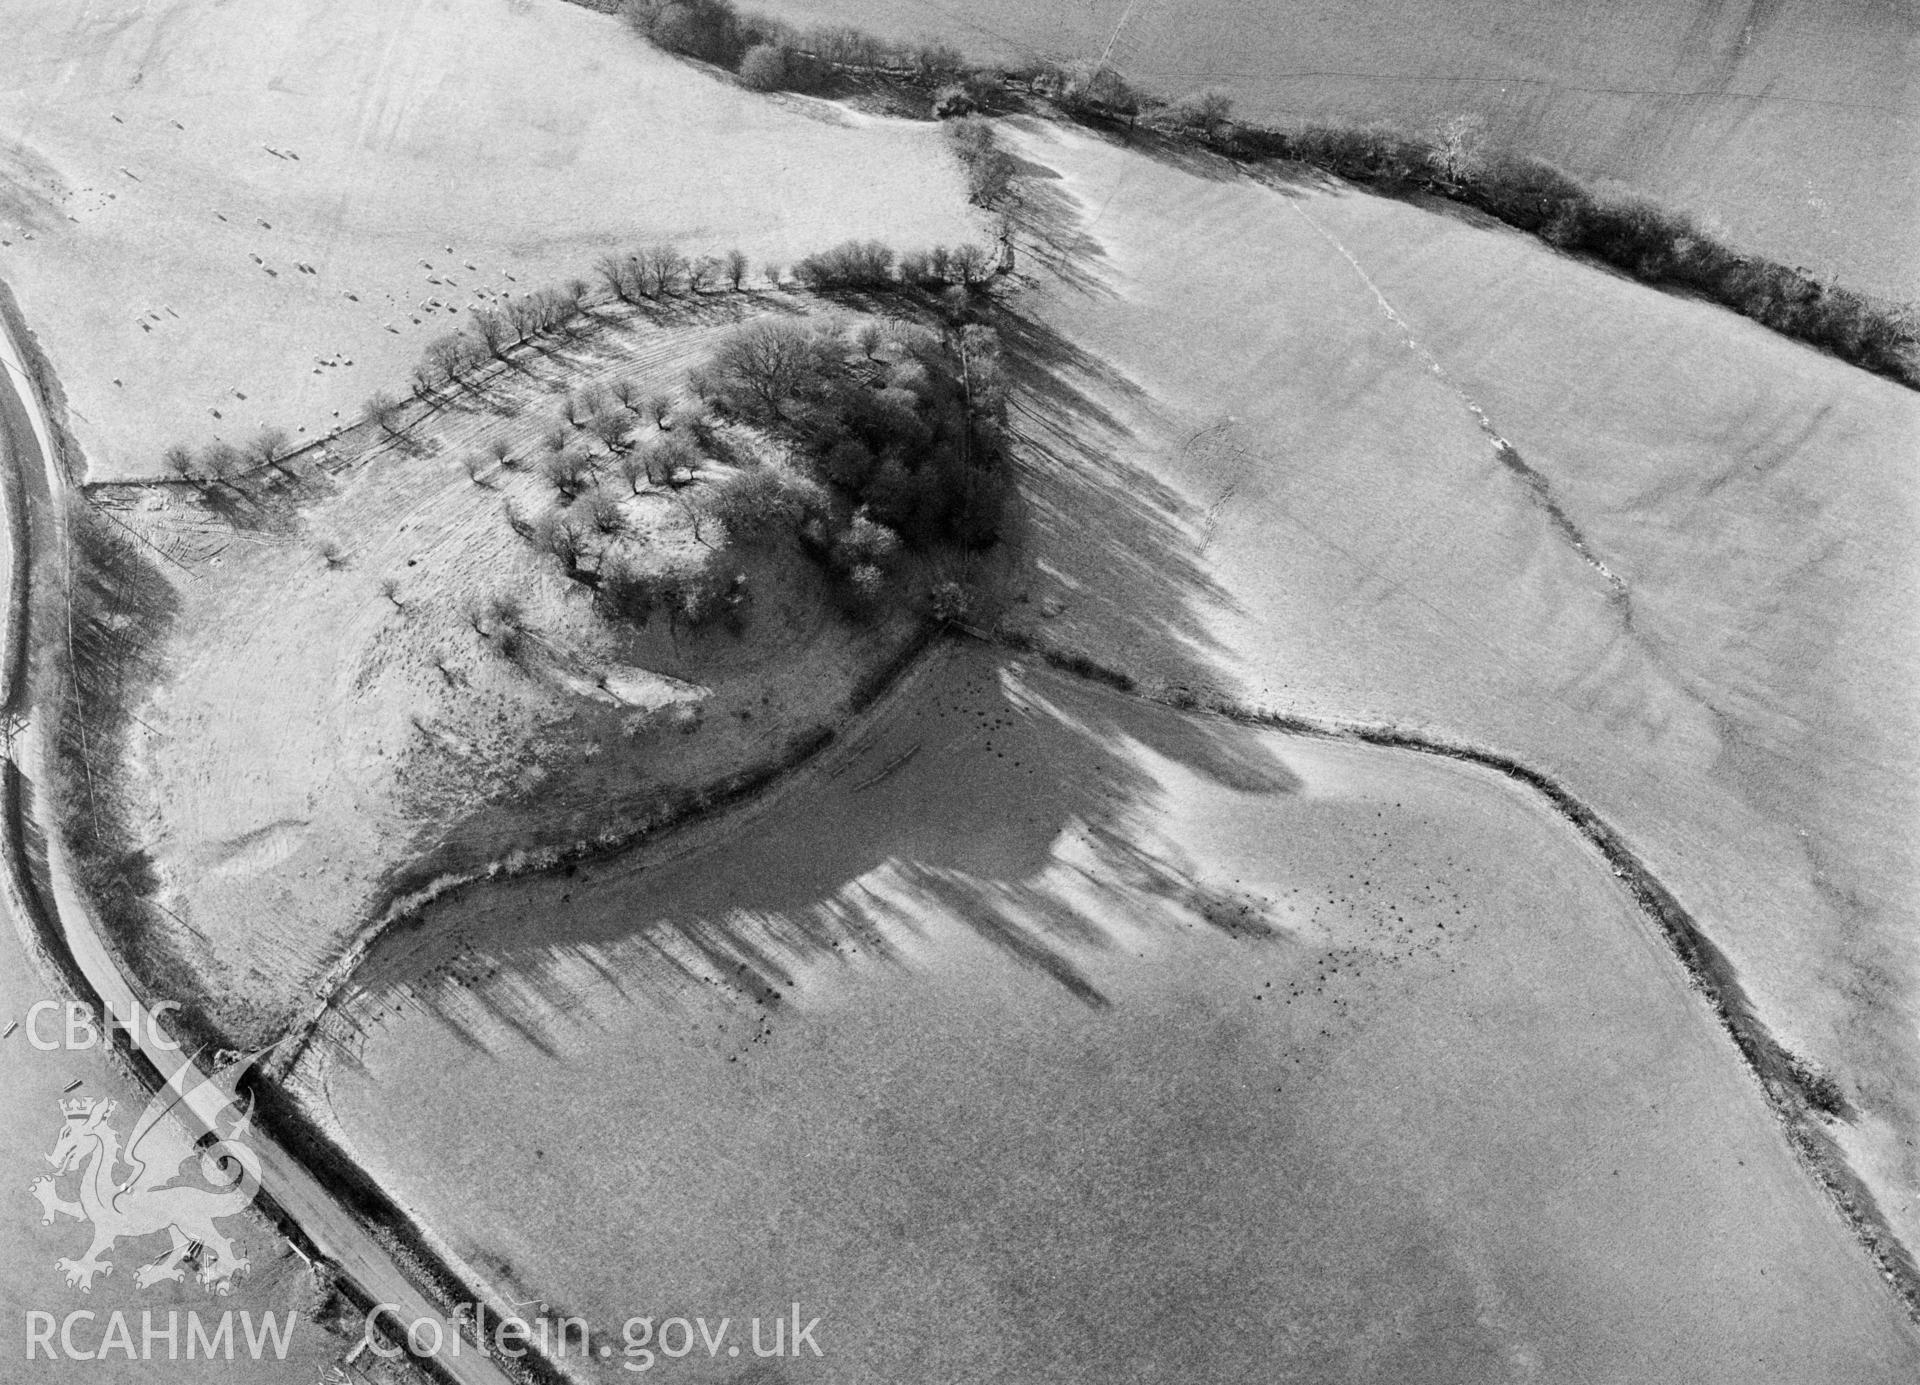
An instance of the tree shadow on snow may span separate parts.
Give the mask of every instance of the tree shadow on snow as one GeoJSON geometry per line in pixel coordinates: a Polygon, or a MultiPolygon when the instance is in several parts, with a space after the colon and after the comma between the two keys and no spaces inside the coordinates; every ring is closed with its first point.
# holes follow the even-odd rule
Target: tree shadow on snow
{"type": "MultiPolygon", "coordinates": [[[[1125,748],[1131,745],[1246,793],[1288,792],[1296,782],[1261,735],[1216,718],[1188,716],[1045,670],[1043,660],[973,649],[911,677],[858,766],[803,791],[820,800],[789,826],[770,827],[783,808],[739,810],[753,824],[665,878],[650,862],[675,839],[543,876],[458,888],[373,947],[322,1022],[318,1038],[351,1060],[363,1030],[398,1010],[426,1009],[483,1049],[505,1028],[547,1051],[588,987],[673,1002],[689,988],[721,988],[747,1005],[777,1006],[803,964],[853,952],[897,965],[899,929],[925,917],[962,925],[1089,1005],[1106,1003],[1086,964],[1111,944],[1111,920],[1089,901],[1151,899],[1240,935],[1264,932],[1260,909],[1210,891],[1132,831],[1159,788],[1125,748]],[[1080,892],[1062,895],[1054,849],[1067,833],[1078,843],[1080,892]],[[896,776],[862,789],[865,778],[915,746],[915,757],[896,776]],[[862,881],[884,878],[890,898],[871,897],[862,881]]],[[[1192,503],[1125,460],[1132,440],[1124,414],[1152,407],[1137,386],[1036,318],[995,309],[1009,376],[1020,501],[1000,558],[1008,589],[1008,624],[1040,651],[1069,652],[1087,634],[1103,659],[1146,660],[1154,682],[1204,688],[1224,681],[1203,617],[1227,599],[1201,564],[1192,503]],[[1062,620],[1024,590],[1068,592],[1062,620]]]]}
{"type": "Polygon", "coordinates": [[[909,682],[862,744],[827,761],[770,806],[721,826],[715,839],[675,856],[675,836],[613,858],[516,880],[456,889],[376,944],[321,1030],[334,1054],[351,1061],[363,1031],[393,1014],[426,1012],[483,1051],[509,1032],[552,1056],[592,1009],[636,1000],[675,1008],[715,996],[766,1012],[782,1007],[809,968],[824,964],[907,969],[914,938],[962,928],[1090,1006],[1105,1007],[1094,963],[1116,947],[1116,926],[1206,927],[1257,943],[1279,935],[1259,901],[1204,878],[1155,839],[1156,759],[1247,796],[1293,794],[1300,784],[1263,734],[1218,718],[1172,711],[1056,672],[1035,661],[983,645],[950,646],[909,682]]]}

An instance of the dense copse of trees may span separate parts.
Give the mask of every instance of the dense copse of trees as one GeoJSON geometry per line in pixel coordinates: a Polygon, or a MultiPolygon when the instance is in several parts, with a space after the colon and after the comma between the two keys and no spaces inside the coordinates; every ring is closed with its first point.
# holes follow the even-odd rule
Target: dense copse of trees
{"type": "Polygon", "coordinates": [[[895,250],[881,242],[848,240],[830,249],[809,255],[796,262],[793,268],[794,276],[808,287],[819,289],[870,289],[887,287],[894,283],[895,250]]]}
{"type": "MultiPolygon", "coordinates": [[[[745,325],[723,342],[709,366],[716,408],[777,435],[792,448],[804,470],[852,506],[921,549],[945,543],[984,548],[996,540],[1008,491],[1003,430],[1005,395],[997,336],[989,328],[969,324],[950,343],[942,334],[915,323],[890,323],[883,348],[802,324],[770,319],[745,325]]],[[[800,535],[816,555],[831,558],[841,537],[827,515],[805,515],[800,535]]]]}
{"type": "Polygon", "coordinates": [[[990,546],[997,537],[1011,486],[1004,439],[1005,389],[997,334],[975,323],[947,332],[905,320],[850,325],[760,317],[732,330],[688,382],[695,399],[672,405],[611,390],[574,396],[570,416],[549,438],[541,473],[550,488],[544,505],[509,504],[508,520],[527,541],[554,559],[609,617],[642,624],[663,614],[672,629],[698,629],[722,619],[738,631],[752,599],[740,564],[754,551],[793,545],[830,575],[848,610],[859,616],[885,607],[913,553],[990,546]],[[633,498],[650,493],[673,503],[709,556],[697,565],[660,569],[628,537],[633,498]]]}
{"type": "Polygon", "coordinates": [[[752,41],[744,31],[734,7],[725,0],[627,0],[621,7],[622,18],[637,32],[664,50],[731,68],[737,65],[752,41]]]}
{"type": "Polygon", "coordinates": [[[728,0],[624,0],[619,13],[636,33],[667,51],[736,71],[745,85],[758,90],[814,90],[825,81],[830,71],[827,61],[814,54],[794,28],[764,15],[739,13],[728,0]]]}
{"type": "Polygon", "coordinates": [[[730,0],[622,0],[618,12],[634,31],[663,50],[735,71],[744,85],[759,90],[817,91],[829,83],[836,68],[881,68],[927,81],[957,78],[970,84],[993,85],[990,78],[968,71],[961,54],[949,45],[931,41],[910,45],[891,44],[847,26],[814,27],[803,31],[769,16],[737,10],[730,0]]]}
{"type": "Polygon", "coordinates": [[[702,629],[724,618],[737,627],[750,599],[743,573],[726,573],[710,568],[656,570],[639,565],[626,557],[617,557],[600,573],[594,600],[604,614],[646,627],[655,615],[663,615],[671,625],[702,629]]]}

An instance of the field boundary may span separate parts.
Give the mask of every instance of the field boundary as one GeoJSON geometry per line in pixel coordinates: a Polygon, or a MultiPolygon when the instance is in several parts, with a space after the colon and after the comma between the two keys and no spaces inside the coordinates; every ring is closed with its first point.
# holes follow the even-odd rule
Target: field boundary
{"type": "Polygon", "coordinates": [[[1776,1039],[1747,996],[1733,964],[1686,908],[1643,863],[1621,833],[1558,781],[1514,758],[1486,748],[1388,724],[1350,721],[1242,705],[1215,693],[1173,683],[1150,690],[1124,670],[1021,631],[961,627],[961,632],[984,643],[1033,655],[1055,669],[1159,707],[1317,739],[1362,743],[1471,764],[1499,775],[1533,793],[1598,853],[1685,971],[1692,989],[1702,996],[1760,1088],[1797,1159],[1862,1246],[1912,1322],[1920,1326],[1920,1263],[1891,1227],[1873,1195],[1821,1122],[1822,1111],[1834,1111],[1835,1099],[1816,1074],[1776,1039]]]}
{"type": "MultiPolygon", "coordinates": [[[[102,981],[138,998],[135,980],[88,914],[87,892],[77,880],[66,880],[75,908],[61,913],[61,861],[49,834],[61,829],[41,819],[47,796],[35,794],[10,737],[0,781],[0,881],[27,953],[54,983],[88,1006],[123,1013],[125,1005],[108,1007],[102,981]],[[75,927],[85,929],[103,977],[98,981],[73,941],[75,927]]],[[[63,542],[55,482],[70,484],[77,452],[56,408],[41,408],[57,451],[29,476],[16,464],[0,480],[0,494],[13,553],[5,633],[9,643],[0,664],[27,669],[27,682],[8,681],[4,706],[10,715],[33,706],[37,682],[25,646],[34,606],[50,599],[46,583],[32,583],[37,557],[30,545],[37,525],[52,524],[63,542]]],[[[398,1226],[381,1223],[364,1204],[349,1205],[318,1182],[300,1149],[305,1132],[275,1109],[275,1082],[255,1087],[261,1118],[256,1140],[267,1163],[284,1160],[343,1212],[346,1222],[370,1240],[358,1249],[395,1277],[384,1289],[422,1293],[368,1226],[383,1227],[415,1262],[415,1275],[429,1279],[432,1290],[415,1309],[460,1282],[395,1208],[398,1226]]],[[[258,1191],[253,1204],[308,1262],[327,1265],[341,1294],[364,1314],[380,1299],[338,1255],[328,1253],[268,1184],[258,1191]]],[[[62,400],[56,381],[4,283],[0,283],[0,328],[19,348],[29,377],[0,387],[0,402],[30,408],[27,390],[55,405],[62,400]]],[[[432,1379],[459,1385],[496,1385],[510,1376],[490,1355],[478,1352],[460,1355],[458,1367],[435,1357],[414,1360],[432,1379]]],[[[168,1082],[145,1045],[153,1040],[148,1025],[136,1045],[124,1030],[109,1049],[114,1061],[143,1089],[156,1093],[168,1082]]],[[[50,729],[36,726],[27,738],[27,759],[39,764],[58,749],[40,746],[50,729]]],[[[175,1036],[203,1050],[212,1038],[189,1024],[174,1024],[175,1036]]],[[[518,1374],[541,1385],[561,1385],[558,1375],[518,1374]]]]}
{"type": "Polygon", "coordinates": [[[764,803],[768,795],[802,774],[823,752],[865,727],[863,718],[907,677],[939,640],[940,626],[924,620],[889,660],[867,672],[840,709],[840,724],[821,726],[791,741],[781,752],[742,768],[702,790],[689,791],[654,818],[612,839],[582,840],[533,853],[515,852],[460,872],[425,881],[400,879],[376,902],[372,917],[322,986],[322,998],[294,1028],[291,1041],[275,1059],[277,1072],[290,1073],[317,1036],[325,1018],[352,984],[375,945],[389,931],[417,923],[425,908],[475,887],[540,875],[611,858],[693,826],[722,819],[735,810],[764,803]]]}
{"type": "MultiPolygon", "coordinates": [[[[1406,134],[1392,127],[1309,125],[1290,130],[1193,112],[1136,91],[1107,62],[1041,63],[1015,68],[971,62],[944,44],[899,45],[844,26],[829,26],[828,38],[857,36],[869,52],[900,61],[842,62],[808,45],[822,30],[802,34],[771,18],[742,11],[740,24],[784,35],[783,45],[828,80],[814,94],[833,101],[878,91],[895,115],[937,120],[962,110],[986,115],[1015,113],[1151,141],[1176,157],[1200,150],[1250,165],[1285,163],[1318,170],[1377,195],[1403,200],[1424,195],[1465,206],[1580,259],[1607,266],[1648,287],[1697,297],[1905,388],[1920,391],[1920,310],[1819,280],[1813,273],[1720,242],[1689,217],[1641,196],[1601,196],[1553,164],[1518,150],[1476,150],[1449,138],[1406,134]]],[[[566,0],[575,5],[618,17],[620,0],[566,0]]],[[[697,66],[732,76],[716,63],[687,58],[697,66]]]]}

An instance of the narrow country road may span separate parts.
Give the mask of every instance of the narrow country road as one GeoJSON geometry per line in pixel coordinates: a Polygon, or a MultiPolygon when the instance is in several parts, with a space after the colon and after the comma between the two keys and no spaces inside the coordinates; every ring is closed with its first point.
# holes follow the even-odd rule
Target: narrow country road
{"type": "MultiPolygon", "coordinates": [[[[6,648],[0,660],[0,704],[11,718],[29,710],[19,676],[27,661],[25,611],[34,594],[23,589],[32,565],[21,544],[31,541],[30,489],[42,484],[52,510],[65,484],[53,459],[51,431],[24,360],[7,323],[0,321],[0,486],[7,521],[0,529],[0,571],[4,571],[6,648]]],[[[368,1302],[392,1305],[401,1324],[420,1318],[444,1319],[434,1304],[404,1276],[393,1258],[352,1213],[288,1151],[256,1125],[248,1141],[260,1157],[262,1190],[368,1302]]],[[[17,834],[9,829],[0,840],[5,905],[25,933],[39,935],[32,950],[43,966],[64,973],[47,979],[118,1016],[134,1013],[134,989],[106,945],[71,880],[57,834],[41,823],[49,848],[48,870],[55,897],[44,902],[33,897],[17,834]]],[[[7,775],[7,821],[14,822],[20,781],[45,784],[46,728],[31,722],[11,741],[9,760],[19,773],[7,775]]],[[[433,1361],[439,1373],[461,1385],[508,1385],[509,1377],[499,1365],[469,1345],[454,1355],[450,1346],[433,1361]]],[[[178,1055],[155,1042],[169,1037],[144,1025],[137,1033],[144,1078],[155,1088],[178,1070],[178,1055]]],[[[34,804],[44,809],[45,795],[35,795],[34,804]]]]}

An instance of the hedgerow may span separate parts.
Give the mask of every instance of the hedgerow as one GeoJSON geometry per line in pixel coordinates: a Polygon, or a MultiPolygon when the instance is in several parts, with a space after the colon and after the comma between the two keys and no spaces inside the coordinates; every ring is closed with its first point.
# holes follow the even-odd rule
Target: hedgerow
{"type": "MultiPolygon", "coordinates": [[[[627,0],[622,9],[636,30],[664,48],[734,67],[756,43],[777,51],[783,71],[802,59],[811,61],[816,82],[832,70],[859,71],[914,85],[937,84],[924,108],[941,117],[965,118],[997,105],[1012,88],[1043,99],[1074,119],[1103,124],[1143,120],[1163,137],[1200,143],[1239,160],[1283,159],[1310,165],[1388,193],[1437,195],[1464,203],[1572,253],[1589,257],[1653,286],[1692,292],[1866,370],[1920,389],[1920,325],[1911,306],[1892,304],[1725,244],[1685,215],[1639,199],[1599,195],[1544,160],[1516,153],[1472,151],[1462,135],[1473,123],[1464,116],[1430,137],[1380,129],[1315,125],[1288,132],[1232,120],[1230,97],[1211,88],[1167,103],[1142,94],[1105,61],[1043,62],[1012,73],[969,63],[943,44],[897,45],[844,26],[800,31],[760,16],[739,13],[727,0],[627,0]]],[[[955,135],[955,149],[968,173],[970,199],[985,207],[1002,195],[1012,167],[972,130],[955,135]]]]}

